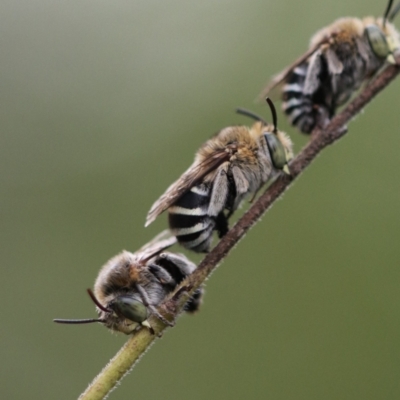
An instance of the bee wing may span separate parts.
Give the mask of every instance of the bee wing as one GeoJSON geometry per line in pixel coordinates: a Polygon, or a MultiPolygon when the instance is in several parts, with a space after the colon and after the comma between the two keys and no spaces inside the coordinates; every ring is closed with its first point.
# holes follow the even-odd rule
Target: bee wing
{"type": "Polygon", "coordinates": [[[195,162],[180,178],[169,187],[166,191],[153,205],[148,213],[145,226],[147,226],[155,220],[157,216],[167,209],[181,197],[186,192],[200,181],[209,173],[219,167],[219,166],[230,158],[230,154],[223,149],[214,152],[202,162],[200,163],[195,162]]]}
{"type": "Polygon", "coordinates": [[[162,232],[134,253],[134,255],[138,257],[139,262],[144,262],[152,258],[166,249],[174,245],[177,241],[175,237],[171,235],[168,230],[165,230],[162,232]]]}
{"type": "Polygon", "coordinates": [[[264,101],[266,96],[272,91],[277,88],[281,85],[285,83],[286,80],[289,75],[294,69],[305,61],[319,49],[322,45],[330,41],[331,36],[324,38],[320,41],[311,47],[301,56],[297,59],[289,66],[279,73],[272,78],[272,79],[260,93],[257,98],[258,101],[264,101]]]}

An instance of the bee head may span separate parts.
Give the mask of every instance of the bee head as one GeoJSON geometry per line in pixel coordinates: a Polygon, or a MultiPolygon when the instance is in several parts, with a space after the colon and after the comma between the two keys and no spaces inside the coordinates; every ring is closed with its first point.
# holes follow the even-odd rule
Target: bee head
{"type": "Polygon", "coordinates": [[[389,62],[394,63],[393,52],[399,48],[399,40],[397,31],[392,24],[388,23],[392,21],[400,10],[400,1],[392,11],[393,0],[389,0],[383,18],[376,19],[376,23],[368,23],[365,28],[365,34],[368,40],[370,46],[374,54],[379,58],[388,60],[389,62]]]}
{"type": "Polygon", "coordinates": [[[236,112],[240,114],[245,115],[254,119],[263,125],[263,135],[267,145],[270,157],[274,167],[277,169],[283,170],[285,173],[290,174],[290,172],[287,164],[293,156],[292,147],[292,143],[289,137],[284,132],[277,130],[277,116],[275,107],[271,99],[267,97],[266,100],[271,110],[273,125],[267,123],[263,118],[248,110],[241,108],[237,108],[236,112]]]}

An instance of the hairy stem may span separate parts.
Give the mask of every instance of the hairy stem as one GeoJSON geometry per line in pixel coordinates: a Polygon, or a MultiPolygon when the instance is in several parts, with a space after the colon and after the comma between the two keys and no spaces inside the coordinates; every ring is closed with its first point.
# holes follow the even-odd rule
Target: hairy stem
{"type": "MultiPolygon", "coordinates": [[[[314,130],[310,141],[295,158],[290,165],[291,176],[281,174],[258,199],[235,225],[220,241],[210,253],[206,255],[195,271],[176,289],[175,293],[184,294],[179,296],[173,295],[167,299],[161,307],[162,311],[172,312],[171,318],[179,314],[191,293],[203,283],[227,255],[230,251],[247,232],[285,191],[291,184],[311,163],[324,148],[340,139],[347,132],[346,124],[353,118],[382,90],[400,73],[400,67],[392,65],[387,68],[331,121],[323,130],[319,129],[314,130]],[[181,291],[186,287],[187,291],[181,291]]],[[[150,334],[148,330],[143,328],[131,337],[117,354],[94,380],[84,393],[78,398],[82,400],[97,400],[104,399],[115,386],[149,347],[156,337],[150,334]]],[[[153,317],[150,322],[159,336],[166,327],[160,321],[153,317]]]]}

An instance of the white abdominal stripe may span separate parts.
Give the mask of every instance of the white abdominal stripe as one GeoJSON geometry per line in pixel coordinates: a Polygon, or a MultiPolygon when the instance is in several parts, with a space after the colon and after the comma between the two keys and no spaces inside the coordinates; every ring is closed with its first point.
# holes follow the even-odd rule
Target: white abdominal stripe
{"type": "Polygon", "coordinates": [[[198,234],[202,232],[208,228],[212,222],[210,218],[200,218],[200,222],[199,222],[192,226],[180,228],[171,228],[171,231],[174,236],[187,236],[193,234],[198,234]]]}
{"type": "Polygon", "coordinates": [[[180,244],[189,249],[199,252],[207,252],[209,249],[215,224],[215,220],[208,215],[208,210],[210,199],[210,187],[203,184],[192,188],[182,196],[178,200],[175,204],[168,209],[169,213],[169,223],[172,234],[177,237],[180,244]]]}
{"type": "Polygon", "coordinates": [[[287,82],[283,88],[283,97],[284,101],[282,105],[283,110],[287,114],[292,125],[297,126],[302,131],[308,133],[315,127],[315,111],[312,102],[311,97],[303,92],[308,67],[308,63],[304,63],[295,68],[289,77],[287,82]]]}

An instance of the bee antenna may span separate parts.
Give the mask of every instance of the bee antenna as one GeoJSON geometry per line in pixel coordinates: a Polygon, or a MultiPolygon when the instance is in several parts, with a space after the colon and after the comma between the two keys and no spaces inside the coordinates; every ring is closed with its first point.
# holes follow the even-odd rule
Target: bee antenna
{"type": "Polygon", "coordinates": [[[236,113],[247,116],[254,119],[254,120],[259,121],[265,124],[266,125],[268,125],[266,121],[261,117],[253,112],[243,108],[236,108],[236,113]]]}
{"type": "Polygon", "coordinates": [[[385,28],[386,20],[387,20],[391,9],[393,4],[393,0],[389,0],[388,4],[385,11],[383,18],[383,28],[385,28]]]}
{"type": "Polygon", "coordinates": [[[390,14],[387,19],[390,21],[391,21],[395,18],[396,14],[400,11],[400,1],[395,8],[394,8],[390,14]]]}
{"type": "Polygon", "coordinates": [[[266,99],[266,100],[270,108],[272,116],[274,128],[274,133],[277,133],[277,116],[276,109],[272,101],[268,96],[266,99]]]}
{"type": "Polygon", "coordinates": [[[84,324],[88,323],[99,322],[103,323],[106,322],[102,319],[54,319],[53,322],[64,324],[84,324]]]}
{"type": "Polygon", "coordinates": [[[99,309],[103,311],[108,313],[113,312],[109,309],[108,309],[101,304],[97,299],[91,289],[87,289],[87,292],[92,300],[99,309]]]}

